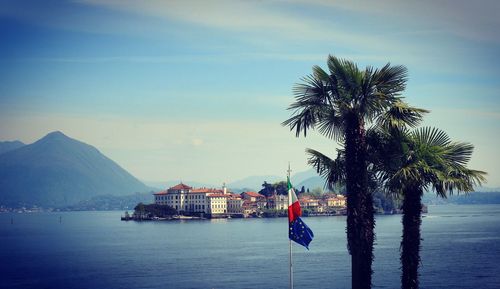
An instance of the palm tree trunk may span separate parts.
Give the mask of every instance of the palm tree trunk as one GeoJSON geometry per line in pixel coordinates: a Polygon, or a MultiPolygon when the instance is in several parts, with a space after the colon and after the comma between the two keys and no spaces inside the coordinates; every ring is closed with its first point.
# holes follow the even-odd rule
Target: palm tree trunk
{"type": "Polygon", "coordinates": [[[420,243],[421,239],[420,235],[421,217],[421,203],[422,189],[419,187],[413,187],[405,192],[403,202],[403,217],[402,221],[403,225],[403,233],[401,245],[401,253],[402,275],[401,280],[402,282],[401,289],[419,289],[418,270],[420,259],[420,243]]]}
{"type": "Polygon", "coordinates": [[[352,116],[347,119],[348,123],[346,133],[345,145],[346,155],[346,178],[347,200],[347,228],[348,248],[351,255],[352,277],[352,289],[366,289],[371,288],[372,267],[373,257],[374,227],[374,219],[373,200],[371,195],[368,190],[368,176],[366,163],[367,151],[364,126],[363,121],[353,114],[352,116]]]}

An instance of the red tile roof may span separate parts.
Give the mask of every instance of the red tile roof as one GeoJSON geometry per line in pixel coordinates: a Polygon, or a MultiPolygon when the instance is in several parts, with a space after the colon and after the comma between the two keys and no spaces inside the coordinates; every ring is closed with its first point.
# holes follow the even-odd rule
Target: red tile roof
{"type": "Polygon", "coordinates": [[[169,188],[169,190],[189,190],[193,188],[182,183],[179,184],[173,187],[169,188]]]}
{"type": "Polygon", "coordinates": [[[244,194],[246,194],[251,197],[263,197],[265,196],[255,192],[244,192],[244,194]]]}
{"type": "Polygon", "coordinates": [[[227,194],[220,193],[216,193],[214,194],[209,194],[208,197],[229,197],[229,195],[227,194]]]}
{"type": "Polygon", "coordinates": [[[244,207],[257,207],[257,204],[254,202],[248,201],[250,200],[245,200],[242,205],[244,207]]]}
{"type": "Polygon", "coordinates": [[[191,193],[223,193],[223,190],[216,189],[210,188],[197,188],[199,189],[194,189],[189,192],[191,193]]]}
{"type": "Polygon", "coordinates": [[[152,194],[155,195],[164,195],[168,194],[167,190],[165,190],[152,194]]]}

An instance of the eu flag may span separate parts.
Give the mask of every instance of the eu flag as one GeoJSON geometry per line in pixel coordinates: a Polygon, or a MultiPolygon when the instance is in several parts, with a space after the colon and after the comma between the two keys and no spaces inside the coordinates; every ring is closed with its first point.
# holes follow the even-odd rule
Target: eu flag
{"type": "Polygon", "coordinates": [[[294,221],[290,222],[289,223],[289,239],[294,241],[299,244],[309,249],[308,247],[309,243],[313,240],[314,235],[311,229],[302,221],[300,217],[297,217],[294,221]]]}

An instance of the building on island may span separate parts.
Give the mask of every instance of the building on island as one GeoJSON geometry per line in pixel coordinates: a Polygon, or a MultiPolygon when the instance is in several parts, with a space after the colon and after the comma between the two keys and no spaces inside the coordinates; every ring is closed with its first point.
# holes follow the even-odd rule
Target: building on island
{"type": "Polygon", "coordinates": [[[228,213],[227,208],[228,195],[223,193],[213,193],[215,194],[210,194],[208,197],[208,203],[209,213],[213,215],[222,214],[226,214],[228,213]]]}
{"type": "MultiPolygon", "coordinates": [[[[250,216],[259,216],[267,209],[281,211],[286,211],[288,207],[288,195],[280,195],[275,192],[271,195],[267,197],[261,194],[252,191],[235,194],[228,191],[224,184],[222,189],[206,188],[199,188],[195,189],[185,184],[181,183],[168,189],[154,194],[155,204],[163,205],[167,205],[175,209],[180,215],[201,215],[209,217],[250,216]]],[[[345,196],[331,193],[318,198],[313,196],[300,196],[299,200],[303,209],[308,211],[313,214],[327,214],[339,212],[346,206],[346,200],[345,196]]]]}
{"type": "Polygon", "coordinates": [[[203,188],[194,189],[187,185],[181,183],[168,189],[154,194],[155,204],[168,205],[177,210],[180,214],[184,214],[188,215],[193,214],[208,214],[212,216],[232,214],[241,214],[243,201],[240,195],[230,193],[224,185],[223,189],[203,188]]]}
{"type": "Polygon", "coordinates": [[[244,200],[248,200],[252,202],[256,202],[259,200],[265,199],[265,196],[256,192],[250,191],[246,192],[241,193],[241,195],[244,200]]]}
{"type": "Polygon", "coordinates": [[[302,197],[298,199],[301,205],[301,207],[308,209],[316,210],[320,205],[320,203],[318,199],[309,197],[302,197]]]}
{"type": "Polygon", "coordinates": [[[346,197],[342,195],[337,195],[333,197],[327,199],[327,205],[330,207],[345,207],[346,205],[346,197]]]}
{"type": "Polygon", "coordinates": [[[243,199],[242,210],[244,215],[248,216],[252,215],[256,215],[259,210],[256,202],[251,202],[253,201],[243,199]]]}
{"type": "Polygon", "coordinates": [[[182,183],[179,184],[168,189],[154,194],[155,204],[168,205],[173,208],[177,210],[180,214],[187,213],[209,213],[208,203],[207,201],[208,195],[216,191],[212,189],[194,189],[191,187],[182,183]]]}
{"type": "Polygon", "coordinates": [[[256,205],[257,209],[261,210],[262,209],[266,208],[267,204],[267,200],[265,196],[261,194],[254,192],[250,191],[248,192],[243,192],[241,195],[243,199],[252,203],[256,205]]]}
{"type": "Polygon", "coordinates": [[[243,197],[242,199],[241,195],[235,194],[230,194],[230,195],[227,200],[227,212],[230,214],[243,214],[243,197]]]}
{"type": "Polygon", "coordinates": [[[274,193],[275,194],[273,194],[267,198],[267,207],[268,209],[279,210],[287,210],[288,208],[288,196],[286,195],[282,195],[274,193]]]}

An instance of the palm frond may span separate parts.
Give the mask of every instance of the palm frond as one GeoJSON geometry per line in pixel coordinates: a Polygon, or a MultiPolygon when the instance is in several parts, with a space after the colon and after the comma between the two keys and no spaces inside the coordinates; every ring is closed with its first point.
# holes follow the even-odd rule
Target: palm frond
{"type": "Polygon", "coordinates": [[[335,109],[324,109],[322,116],[318,123],[317,127],[319,132],[328,138],[330,138],[336,141],[342,141],[344,134],[344,129],[346,125],[345,123],[345,119],[342,115],[338,114],[335,109]]]}
{"type": "Polygon", "coordinates": [[[473,152],[474,148],[473,144],[462,142],[454,142],[446,146],[446,150],[444,156],[450,163],[453,163],[461,165],[465,165],[469,162],[473,152]]]}
{"type": "Polygon", "coordinates": [[[312,149],[306,149],[306,153],[309,155],[308,162],[311,166],[313,166],[318,174],[325,179],[325,186],[329,189],[333,190],[336,184],[341,184],[345,183],[346,176],[345,175],[345,160],[341,151],[340,150],[335,161],[322,153],[312,149]]]}
{"type": "Polygon", "coordinates": [[[415,130],[413,133],[414,140],[419,144],[424,144],[427,146],[433,146],[444,147],[450,144],[450,139],[448,135],[443,131],[436,128],[430,127],[425,127],[415,130]]]}
{"type": "Polygon", "coordinates": [[[327,65],[329,69],[331,78],[334,79],[339,90],[339,94],[342,94],[344,97],[349,98],[348,101],[349,102],[353,101],[354,97],[352,97],[358,93],[355,92],[359,89],[359,85],[361,82],[362,74],[357,66],[354,62],[345,59],[341,59],[331,55],[330,54],[327,60],[327,65]]]}
{"type": "Polygon", "coordinates": [[[375,70],[373,74],[373,85],[377,87],[377,91],[382,94],[393,96],[399,96],[403,92],[406,87],[406,83],[408,78],[408,72],[406,66],[392,66],[388,63],[379,70],[375,70]]]}
{"type": "Polygon", "coordinates": [[[459,166],[452,169],[439,175],[435,175],[436,178],[428,183],[437,194],[439,196],[443,198],[447,198],[448,194],[450,195],[461,192],[468,193],[473,191],[475,186],[480,185],[487,180],[485,179],[486,173],[482,171],[474,170],[469,169],[463,166],[459,166]]]}
{"type": "Polygon", "coordinates": [[[361,91],[359,97],[359,109],[366,119],[371,122],[375,120],[384,112],[391,108],[395,109],[399,107],[402,109],[402,105],[398,104],[401,101],[399,97],[400,93],[404,90],[407,79],[407,69],[403,66],[391,66],[389,62],[380,70],[373,69],[372,67],[368,66],[363,73],[363,79],[361,83],[361,91]]]}
{"type": "Polygon", "coordinates": [[[330,78],[327,72],[325,72],[322,68],[317,65],[316,65],[312,67],[313,73],[313,74],[315,78],[320,80],[324,82],[328,82],[330,79],[330,78]]]}
{"type": "Polygon", "coordinates": [[[325,82],[311,75],[310,75],[302,79],[303,83],[297,84],[294,88],[295,102],[290,105],[288,109],[290,110],[294,110],[291,117],[282,123],[283,126],[289,126],[291,131],[295,130],[297,138],[302,132],[306,137],[308,129],[314,129],[319,119],[321,119],[325,109],[329,107],[330,100],[329,97],[329,93],[325,85],[325,82]]]}
{"type": "MultiPolygon", "coordinates": [[[[473,147],[470,143],[455,142],[451,142],[447,134],[439,129],[428,127],[424,127],[413,131],[408,134],[408,138],[403,140],[408,146],[408,150],[399,150],[400,156],[395,158],[401,160],[400,167],[396,170],[392,167],[385,165],[381,168],[385,177],[384,182],[387,189],[404,194],[405,188],[418,186],[423,189],[432,189],[436,192],[438,196],[445,197],[449,194],[472,191],[475,185],[479,185],[485,181],[485,172],[469,169],[465,166],[471,158],[473,147]]],[[[392,138],[397,141],[399,138],[392,138]]]]}
{"type": "Polygon", "coordinates": [[[395,101],[385,113],[381,114],[377,117],[376,122],[377,126],[384,128],[389,129],[395,128],[402,129],[406,127],[416,127],[422,120],[424,114],[429,112],[428,110],[412,107],[406,103],[399,99],[395,101]]]}

